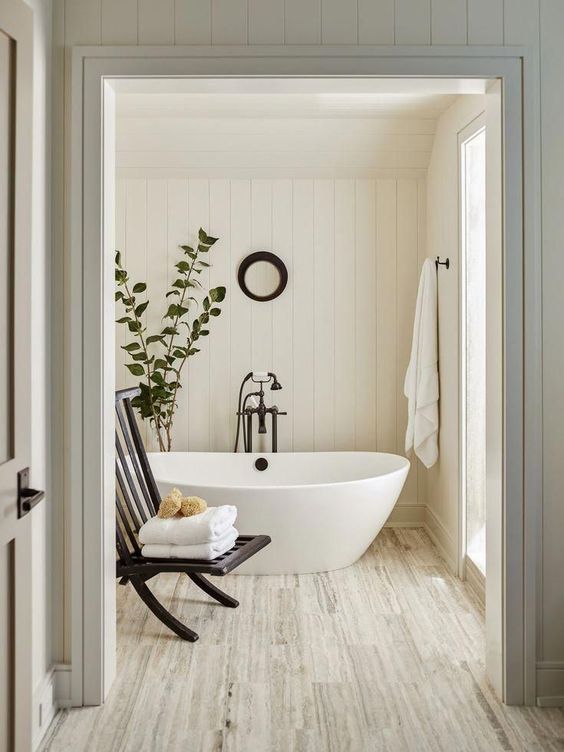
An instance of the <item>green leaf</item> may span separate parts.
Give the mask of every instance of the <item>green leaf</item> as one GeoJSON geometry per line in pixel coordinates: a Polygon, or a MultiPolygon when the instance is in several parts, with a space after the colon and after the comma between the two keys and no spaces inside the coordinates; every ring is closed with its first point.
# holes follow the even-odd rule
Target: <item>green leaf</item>
{"type": "Polygon", "coordinates": [[[209,312],[211,316],[215,316],[216,317],[220,315],[221,311],[221,309],[216,307],[215,308],[211,308],[211,309],[209,312]]]}
{"type": "Polygon", "coordinates": [[[147,287],[148,286],[144,283],[140,282],[134,285],[133,289],[133,293],[140,293],[145,291],[147,287]]]}
{"type": "Polygon", "coordinates": [[[190,356],[195,354],[201,351],[197,348],[192,348],[188,351],[188,355],[190,356]]]}
{"type": "Polygon", "coordinates": [[[127,325],[128,325],[129,331],[133,333],[140,333],[142,330],[142,326],[137,322],[133,321],[129,321],[127,325]]]}
{"type": "Polygon", "coordinates": [[[133,353],[129,354],[134,361],[138,361],[145,360],[145,353],[143,352],[139,352],[137,353],[133,353]]]}
{"type": "Polygon", "coordinates": [[[201,329],[199,333],[202,336],[208,336],[209,334],[209,330],[203,329],[201,329]]]}
{"type": "Polygon", "coordinates": [[[124,270],[120,269],[116,269],[115,272],[115,280],[118,284],[122,284],[126,282],[127,280],[127,272],[124,270]]]}
{"type": "Polygon", "coordinates": [[[167,367],[167,363],[164,359],[160,358],[157,358],[154,362],[154,368],[160,370],[165,370],[167,367]]]}
{"type": "Polygon", "coordinates": [[[128,316],[124,316],[117,320],[116,319],[116,323],[120,323],[120,324],[132,322],[133,320],[132,318],[128,316]]]}
{"type": "Polygon", "coordinates": [[[179,358],[184,358],[186,355],[186,351],[183,349],[177,348],[172,353],[174,357],[179,358]]]}
{"type": "Polygon", "coordinates": [[[164,345],[164,337],[160,334],[156,335],[150,335],[146,340],[146,344],[150,344],[154,342],[160,342],[164,345]]]}
{"type": "Polygon", "coordinates": [[[126,364],[126,366],[133,375],[137,376],[141,376],[144,374],[144,370],[142,365],[135,363],[131,364],[126,364]]]}
{"type": "Polygon", "coordinates": [[[201,227],[198,234],[199,242],[204,245],[209,247],[216,243],[218,239],[207,235],[205,231],[201,227]]]}
{"type": "Polygon", "coordinates": [[[209,292],[210,299],[214,302],[221,302],[224,300],[226,293],[226,288],[222,286],[211,289],[209,292]]]}
{"type": "Polygon", "coordinates": [[[208,297],[206,296],[203,301],[203,308],[206,312],[207,311],[210,309],[210,301],[208,297]]]}
{"type": "Polygon", "coordinates": [[[198,261],[198,263],[201,267],[208,268],[211,266],[209,263],[202,261],[198,261]]]}
{"type": "Polygon", "coordinates": [[[122,291],[116,291],[115,296],[115,300],[116,302],[121,299],[123,299],[124,296],[122,291]]]}
{"type": "Polygon", "coordinates": [[[173,327],[166,327],[162,330],[161,334],[166,335],[177,335],[178,333],[177,329],[173,327]]]}
{"type": "Polygon", "coordinates": [[[119,250],[116,250],[115,257],[115,264],[116,266],[121,267],[121,254],[119,250]]]}
{"type": "Polygon", "coordinates": [[[121,346],[121,349],[123,349],[128,352],[131,352],[139,349],[140,348],[140,344],[136,342],[134,342],[124,346],[121,346]]]}
{"type": "Polygon", "coordinates": [[[180,247],[185,251],[183,252],[191,258],[191,259],[195,259],[197,258],[197,254],[196,253],[192,247],[184,245],[180,247]]]}
{"type": "Polygon", "coordinates": [[[165,297],[167,298],[171,296],[171,295],[175,295],[180,296],[180,294],[179,290],[175,290],[177,289],[167,292],[165,297]]]}
{"type": "Polygon", "coordinates": [[[149,305],[149,301],[145,301],[137,306],[135,309],[135,313],[137,317],[140,317],[144,312],[148,306],[149,305]]]}
{"type": "Polygon", "coordinates": [[[179,271],[183,272],[187,272],[190,270],[191,266],[188,262],[182,260],[175,265],[175,266],[179,271]]]}

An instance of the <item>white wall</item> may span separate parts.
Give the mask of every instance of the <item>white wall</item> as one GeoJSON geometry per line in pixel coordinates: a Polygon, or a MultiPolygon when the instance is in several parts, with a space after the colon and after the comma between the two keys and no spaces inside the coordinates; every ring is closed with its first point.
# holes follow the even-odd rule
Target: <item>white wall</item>
{"type": "MultiPolygon", "coordinates": [[[[210,322],[211,336],[199,342],[202,351],[192,359],[180,398],[174,433],[174,449],[230,451],[233,445],[238,388],[242,377],[250,370],[274,370],[285,388],[267,396],[290,414],[279,419],[279,451],[360,450],[402,451],[406,419],[406,402],[401,390],[408,357],[419,264],[423,254],[424,183],[421,179],[323,178],[119,178],[117,185],[117,247],[124,249],[124,262],[134,280],[147,280],[151,299],[157,303],[148,307],[148,330],[160,330],[165,288],[179,255],[178,243],[193,243],[200,225],[221,238],[211,252],[212,268],[202,281],[204,285],[227,284],[228,292],[222,316],[210,322]],[[289,268],[289,284],[280,298],[268,303],[253,302],[240,291],[236,278],[238,264],[248,253],[265,248],[279,254],[289,268]]],[[[401,501],[412,505],[418,502],[415,464],[401,501]]],[[[138,383],[123,366],[124,350],[118,349],[118,386],[138,383]]],[[[117,325],[118,344],[124,344],[124,327],[117,325]]],[[[263,446],[270,447],[268,435],[263,446]]]]}
{"type": "Polygon", "coordinates": [[[436,465],[428,471],[427,482],[428,525],[443,549],[452,567],[456,570],[458,555],[459,502],[460,475],[459,458],[459,336],[460,277],[459,180],[458,133],[485,110],[485,96],[460,97],[439,119],[427,175],[427,246],[431,254],[450,259],[450,269],[440,268],[438,272],[440,404],[440,435],[439,442],[440,458],[436,465]]]}
{"type": "MultiPolygon", "coordinates": [[[[267,3],[241,0],[162,0],[158,3],[129,0],[54,0],[56,57],[55,168],[55,245],[54,268],[58,270],[57,307],[53,328],[56,359],[62,363],[65,354],[61,332],[69,325],[62,310],[64,257],[72,251],[64,242],[64,198],[65,150],[65,101],[69,92],[69,77],[63,62],[63,49],[78,44],[321,44],[380,44],[529,45],[539,65],[541,87],[543,277],[544,281],[544,409],[543,587],[539,605],[539,678],[551,676],[538,690],[564,696],[564,595],[561,585],[564,557],[560,531],[564,528],[564,507],[561,500],[564,483],[564,464],[561,460],[564,440],[564,393],[561,376],[564,371],[564,358],[558,324],[564,319],[564,265],[561,248],[564,225],[562,206],[564,163],[561,135],[564,130],[564,108],[561,95],[561,72],[564,67],[562,32],[564,28],[564,4],[559,0],[468,0],[455,3],[445,0],[274,0],[267,3]]],[[[54,395],[55,403],[63,408],[63,378],[73,366],[67,362],[63,374],[59,369],[58,390],[54,395]]],[[[65,441],[63,419],[59,418],[54,439],[61,446],[65,441]]],[[[64,493],[61,464],[55,466],[58,493],[64,493]]]]}

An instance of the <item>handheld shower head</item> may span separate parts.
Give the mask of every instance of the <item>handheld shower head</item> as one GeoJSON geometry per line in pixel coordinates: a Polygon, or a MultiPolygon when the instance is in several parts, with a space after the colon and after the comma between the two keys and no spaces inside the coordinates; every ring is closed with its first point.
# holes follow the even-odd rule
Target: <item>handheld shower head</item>
{"type": "Polygon", "coordinates": [[[271,389],[273,391],[281,390],[282,386],[277,377],[275,373],[269,372],[268,375],[272,380],[271,389]]]}

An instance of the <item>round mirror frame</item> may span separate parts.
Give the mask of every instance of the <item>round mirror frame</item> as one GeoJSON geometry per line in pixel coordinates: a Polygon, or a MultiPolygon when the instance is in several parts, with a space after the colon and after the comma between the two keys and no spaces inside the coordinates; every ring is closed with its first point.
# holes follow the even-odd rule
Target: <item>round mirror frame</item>
{"type": "Polygon", "coordinates": [[[238,269],[238,282],[241,289],[246,296],[256,301],[265,302],[273,300],[282,294],[287,284],[288,278],[288,272],[286,266],[280,257],[269,251],[257,251],[246,256],[241,262],[238,269]],[[251,266],[260,261],[271,263],[277,269],[280,278],[279,283],[275,290],[267,295],[263,296],[259,296],[252,292],[248,287],[245,280],[246,273],[251,266]]]}

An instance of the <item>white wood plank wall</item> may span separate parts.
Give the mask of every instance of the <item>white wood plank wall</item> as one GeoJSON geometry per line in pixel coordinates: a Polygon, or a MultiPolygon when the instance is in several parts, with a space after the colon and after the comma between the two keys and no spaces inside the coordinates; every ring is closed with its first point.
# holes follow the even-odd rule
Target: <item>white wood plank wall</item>
{"type": "MultiPolygon", "coordinates": [[[[201,342],[202,352],[190,361],[175,428],[175,449],[229,451],[234,437],[234,416],[239,382],[248,370],[275,370],[285,389],[267,396],[290,414],[280,419],[280,450],[367,450],[402,451],[406,414],[402,385],[408,357],[419,267],[424,254],[424,179],[285,178],[133,178],[117,179],[117,237],[127,269],[135,280],[147,281],[152,302],[147,313],[147,326],[158,329],[164,291],[176,258],[180,258],[179,243],[193,242],[200,225],[221,237],[211,255],[210,283],[228,285],[223,315],[212,322],[210,338],[201,342]],[[253,303],[242,294],[236,283],[236,267],[245,254],[258,249],[271,249],[282,256],[289,268],[289,284],[283,296],[270,303],[253,303]]],[[[117,386],[137,383],[124,366],[124,351],[118,348],[117,386]]],[[[412,473],[404,495],[404,503],[417,504],[417,472],[412,473]]],[[[124,342],[123,327],[118,326],[118,347],[124,342]]]]}
{"type": "Polygon", "coordinates": [[[87,43],[98,44],[335,44],[494,44],[528,43],[532,34],[539,29],[527,25],[528,17],[538,18],[538,0],[55,0],[55,5],[64,6],[65,40],[67,44],[87,43]]]}

